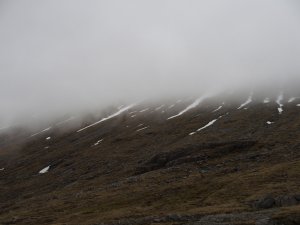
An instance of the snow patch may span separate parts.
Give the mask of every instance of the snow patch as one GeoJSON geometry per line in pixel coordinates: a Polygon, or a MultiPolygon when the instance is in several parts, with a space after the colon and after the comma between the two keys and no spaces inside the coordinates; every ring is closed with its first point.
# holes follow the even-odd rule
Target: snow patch
{"type": "Polygon", "coordinates": [[[251,93],[247,100],[245,100],[247,101],[243,103],[236,109],[240,109],[244,108],[244,107],[252,102],[252,99],[253,93],[251,93]]]}
{"type": "Polygon", "coordinates": [[[51,138],[52,137],[47,137],[46,140],[50,140],[51,138]]]}
{"type": "Polygon", "coordinates": [[[140,113],[145,112],[149,110],[149,108],[148,108],[141,110],[140,113]]]}
{"type": "Polygon", "coordinates": [[[180,116],[190,110],[196,107],[206,99],[212,96],[213,95],[205,95],[197,99],[191,104],[188,106],[183,110],[177,114],[168,118],[167,120],[169,120],[177,117],[180,116]]]}
{"type": "Polygon", "coordinates": [[[135,131],[138,132],[139,132],[148,128],[149,127],[144,127],[142,128],[135,131]]]}
{"type": "Polygon", "coordinates": [[[220,110],[220,108],[221,110],[223,106],[222,105],[220,106],[216,109],[211,112],[216,112],[220,110]]]}
{"type": "Polygon", "coordinates": [[[95,146],[99,145],[103,140],[103,139],[99,140],[93,145],[95,146]]]}
{"type": "Polygon", "coordinates": [[[282,114],[283,110],[283,106],[284,106],[282,103],[283,97],[283,93],[281,93],[277,98],[276,102],[278,105],[279,106],[278,109],[279,114],[282,114]]]}
{"type": "Polygon", "coordinates": [[[31,135],[30,137],[33,137],[45,132],[50,130],[51,129],[53,128],[51,127],[49,127],[37,133],[31,135]]]}
{"type": "Polygon", "coordinates": [[[0,171],[4,171],[5,169],[6,168],[1,168],[0,171]]]}
{"type": "Polygon", "coordinates": [[[291,103],[300,98],[300,97],[291,97],[288,101],[288,103],[291,103]]]}
{"type": "Polygon", "coordinates": [[[189,135],[193,135],[198,132],[214,124],[218,119],[215,119],[209,122],[209,123],[204,126],[200,128],[196,131],[189,134],[189,135]]]}
{"type": "Polygon", "coordinates": [[[39,171],[39,174],[44,174],[48,172],[50,168],[50,165],[48,166],[43,169],[39,171]]]}
{"type": "Polygon", "coordinates": [[[195,134],[200,131],[207,128],[207,127],[211,126],[217,121],[223,117],[229,114],[229,112],[227,112],[227,113],[218,117],[218,118],[211,121],[209,123],[195,131],[196,132],[192,132],[189,134],[190,136],[195,134]]]}
{"type": "Polygon", "coordinates": [[[263,102],[264,104],[265,102],[265,104],[270,102],[270,99],[269,98],[265,98],[263,102]]]}
{"type": "Polygon", "coordinates": [[[269,125],[273,124],[274,122],[269,121],[265,122],[269,125]]]}
{"type": "Polygon", "coordinates": [[[155,111],[157,111],[163,108],[165,105],[162,105],[156,108],[155,107],[155,111]]]}
{"type": "Polygon", "coordinates": [[[288,103],[291,103],[295,101],[296,99],[296,97],[291,97],[288,101],[288,103]]]}
{"type": "Polygon", "coordinates": [[[121,109],[115,113],[105,118],[101,119],[101,120],[94,123],[79,130],[76,132],[80,132],[94,126],[103,122],[110,119],[115,117],[119,115],[125,111],[126,111],[131,108],[135,106],[135,104],[131,104],[133,105],[130,105],[121,109]]]}

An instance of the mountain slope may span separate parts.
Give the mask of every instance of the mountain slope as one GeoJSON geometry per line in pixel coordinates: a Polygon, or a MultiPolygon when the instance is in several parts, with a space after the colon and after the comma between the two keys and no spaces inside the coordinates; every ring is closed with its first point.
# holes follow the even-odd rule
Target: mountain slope
{"type": "Polygon", "coordinates": [[[16,135],[2,133],[0,167],[1,187],[0,224],[188,224],[271,224],[275,221],[285,224],[299,224],[300,146],[300,106],[300,99],[294,99],[290,96],[278,100],[278,95],[271,97],[269,101],[255,94],[250,98],[245,95],[234,100],[212,97],[197,103],[195,99],[157,103],[143,103],[130,107],[122,106],[96,118],[87,119],[81,124],[66,130],[66,125],[49,125],[51,129],[32,132],[25,130],[14,131],[16,135]]]}

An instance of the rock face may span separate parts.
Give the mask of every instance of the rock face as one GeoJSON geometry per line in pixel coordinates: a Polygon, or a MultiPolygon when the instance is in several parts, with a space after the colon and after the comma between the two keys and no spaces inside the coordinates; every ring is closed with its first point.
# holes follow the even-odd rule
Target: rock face
{"type": "Polygon", "coordinates": [[[296,195],[288,195],[278,196],[274,198],[270,195],[267,196],[260,199],[255,202],[254,202],[253,206],[258,209],[269,209],[275,207],[281,207],[294,206],[300,204],[299,195],[295,194],[296,195]]]}

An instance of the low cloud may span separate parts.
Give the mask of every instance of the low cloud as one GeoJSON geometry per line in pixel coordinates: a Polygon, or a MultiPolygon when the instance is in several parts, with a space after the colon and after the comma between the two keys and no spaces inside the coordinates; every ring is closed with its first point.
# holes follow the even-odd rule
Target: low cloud
{"type": "Polygon", "coordinates": [[[148,0],[83,0],[3,0],[0,4],[0,118],[3,123],[35,115],[51,116],[74,111],[87,111],[107,106],[119,101],[133,102],[147,98],[153,98],[177,95],[195,95],[207,90],[246,87],[257,87],[272,86],[281,88],[297,85],[300,75],[300,29],[300,4],[295,0],[226,0],[148,0]]]}

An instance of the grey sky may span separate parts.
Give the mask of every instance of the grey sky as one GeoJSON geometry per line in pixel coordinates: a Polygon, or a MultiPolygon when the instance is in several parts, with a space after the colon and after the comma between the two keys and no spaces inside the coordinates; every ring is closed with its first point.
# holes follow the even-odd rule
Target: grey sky
{"type": "Polygon", "coordinates": [[[245,85],[270,84],[278,85],[300,76],[300,6],[297,0],[138,0],[0,0],[0,116],[8,121],[19,115],[37,113],[60,113],[69,110],[91,109],[100,105],[104,106],[118,100],[134,101],[143,98],[179,94],[194,94],[205,89],[234,87],[245,85]]]}

